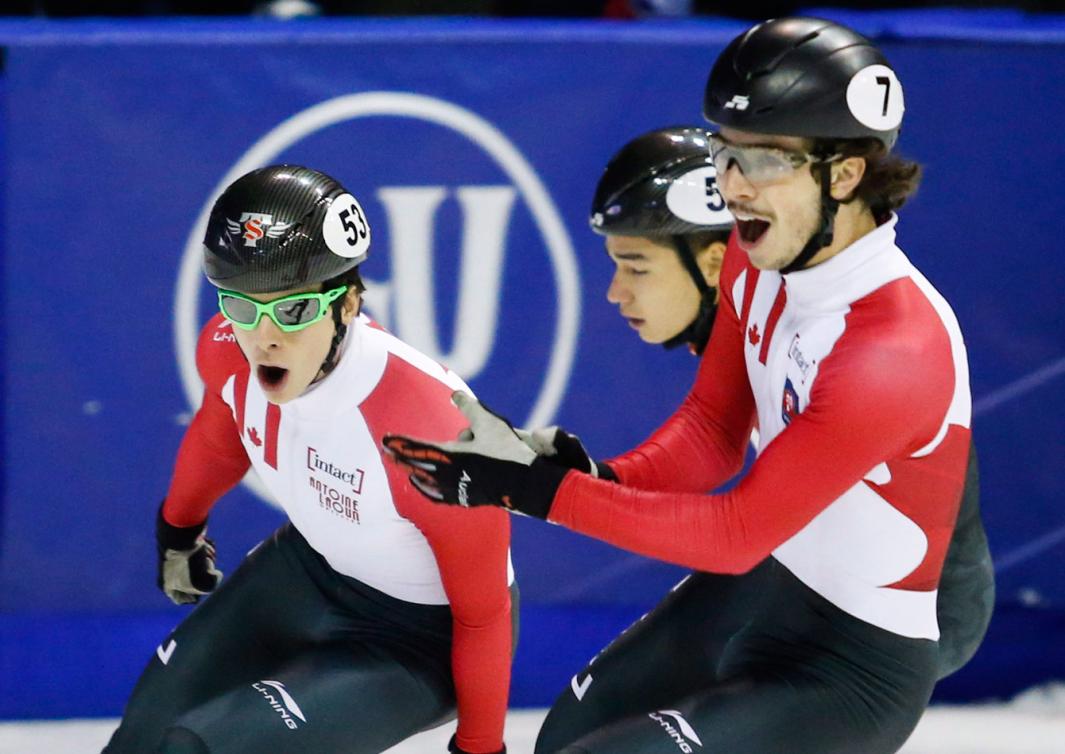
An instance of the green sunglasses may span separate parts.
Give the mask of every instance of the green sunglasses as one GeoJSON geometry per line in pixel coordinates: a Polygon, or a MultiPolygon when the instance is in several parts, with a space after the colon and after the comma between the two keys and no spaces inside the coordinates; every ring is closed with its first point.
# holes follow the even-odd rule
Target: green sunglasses
{"type": "Polygon", "coordinates": [[[235,326],[250,331],[257,327],[264,314],[283,332],[295,332],[311,326],[326,316],[332,303],[346,293],[348,286],[344,285],[321,293],[307,292],[290,295],[267,302],[260,302],[245,295],[234,291],[218,289],[219,308],[224,317],[235,326]]]}

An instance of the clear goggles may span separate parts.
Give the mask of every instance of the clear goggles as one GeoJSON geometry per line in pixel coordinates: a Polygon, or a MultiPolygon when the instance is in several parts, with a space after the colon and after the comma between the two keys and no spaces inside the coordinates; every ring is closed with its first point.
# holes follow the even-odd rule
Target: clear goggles
{"type": "Polygon", "coordinates": [[[258,301],[238,292],[219,289],[218,294],[219,309],[225,318],[235,326],[245,330],[255,330],[264,314],[283,332],[295,332],[310,326],[321,320],[328,313],[330,304],[346,293],[348,287],[344,285],[321,293],[309,292],[294,294],[267,302],[258,301]]]}
{"type": "Polygon", "coordinates": [[[710,134],[709,139],[710,156],[720,181],[734,163],[750,183],[769,183],[786,177],[804,164],[814,164],[834,161],[842,155],[836,154],[825,157],[818,157],[806,152],[794,152],[779,148],[763,146],[742,146],[729,143],[716,134],[710,134]]]}

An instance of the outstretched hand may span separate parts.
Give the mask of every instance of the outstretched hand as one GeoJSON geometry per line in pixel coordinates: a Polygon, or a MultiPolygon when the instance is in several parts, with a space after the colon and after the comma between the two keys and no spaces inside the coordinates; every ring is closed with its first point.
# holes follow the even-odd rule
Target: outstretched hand
{"type": "Polygon", "coordinates": [[[534,451],[556,465],[569,469],[573,469],[596,477],[616,481],[616,476],[606,463],[592,459],[579,437],[556,425],[532,430],[520,429],[515,430],[522,441],[534,451]]]}
{"type": "Polygon", "coordinates": [[[556,491],[566,471],[544,461],[518,436],[508,421],[487,409],[468,393],[456,390],[451,399],[469,421],[469,431],[461,433],[459,439],[447,442],[429,442],[399,435],[386,435],[382,442],[383,449],[394,460],[410,469],[410,481],[417,490],[432,501],[469,507],[492,505],[546,519],[556,491]]]}

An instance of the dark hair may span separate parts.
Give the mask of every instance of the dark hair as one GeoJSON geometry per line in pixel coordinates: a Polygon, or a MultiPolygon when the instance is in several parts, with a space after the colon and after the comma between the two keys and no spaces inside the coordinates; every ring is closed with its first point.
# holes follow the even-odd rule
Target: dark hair
{"type": "Polygon", "coordinates": [[[692,248],[698,252],[708,247],[713,243],[718,242],[727,244],[731,232],[731,228],[722,230],[711,230],[703,231],[687,234],[692,248]]]}
{"type": "Polygon", "coordinates": [[[922,165],[889,152],[880,140],[871,137],[858,139],[816,139],[810,153],[820,156],[839,154],[845,157],[863,157],[866,162],[865,172],[853,195],[843,202],[861,200],[878,220],[899,208],[917,191],[922,175],[922,165]]]}
{"type": "MultiPolygon", "coordinates": [[[[354,287],[357,293],[362,294],[365,290],[365,286],[361,278],[358,267],[356,266],[338,275],[323,282],[321,290],[324,292],[343,285],[354,287]]],[[[343,297],[337,300],[343,302],[343,297]]]]}
{"type": "MultiPolygon", "coordinates": [[[[703,230],[679,234],[684,236],[688,241],[690,248],[695,251],[701,251],[715,242],[727,243],[733,227],[723,229],[703,230]]],[[[650,233],[640,236],[656,243],[667,246],[674,246],[673,238],[678,234],[654,233],[650,233]]]]}

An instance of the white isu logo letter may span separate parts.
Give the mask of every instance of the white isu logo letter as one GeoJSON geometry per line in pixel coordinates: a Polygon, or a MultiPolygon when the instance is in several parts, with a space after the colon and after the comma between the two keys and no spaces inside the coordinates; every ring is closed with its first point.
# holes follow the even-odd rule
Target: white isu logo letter
{"type": "Polygon", "coordinates": [[[465,507],[469,507],[467,483],[471,481],[471,478],[466,470],[464,468],[458,484],[458,500],[459,504],[465,507]]]}
{"type": "Polygon", "coordinates": [[[286,726],[293,731],[299,727],[293,716],[306,723],[306,718],[295,701],[287,691],[281,682],[268,680],[252,684],[253,688],[261,693],[275,711],[279,713],[286,726]],[[280,702],[273,694],[270,689],[275,690],[280,697],[280,702]]]}
{"type": "Polygon", "coordinates": [[[681,751],[687,754],[691,754],[693,750],[689,741],[702,748],[702,743],[692,726],[685,720],[679,711],[673,710],[663,710],[656,713],[649,713],[649,717],[659,723],[681,751]],[[662,716],[669,716],[676,723],[676,727],[668,720],[662,716]]]}

